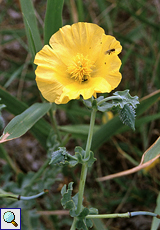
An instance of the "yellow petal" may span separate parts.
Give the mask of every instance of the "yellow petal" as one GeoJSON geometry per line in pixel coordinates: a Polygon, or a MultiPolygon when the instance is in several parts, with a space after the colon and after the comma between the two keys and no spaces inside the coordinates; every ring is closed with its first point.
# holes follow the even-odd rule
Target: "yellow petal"
{"type": "Polygon", "coordinates": [[[96,93],[100,93],[109,92],[118,86],[121,80],[121,74],[118,72],[121,65],[121,61],[117,55],[121,50],[122,48],[119,42],[112,36],[104,34],[104,30],[96,24],[79,22],[74,24],[71,26],[68,25],[63,27],[50,38],[50,46],[46,44],[38,54],[37,52],[34,63],[38,65],[36,71],[36,80],[38,87],[42,94],[48,101],[58,103],[56,104],[66,103],[70,100],[77,99],[82,95],[85,100],[92,96],[96,97],[96,93]]]}

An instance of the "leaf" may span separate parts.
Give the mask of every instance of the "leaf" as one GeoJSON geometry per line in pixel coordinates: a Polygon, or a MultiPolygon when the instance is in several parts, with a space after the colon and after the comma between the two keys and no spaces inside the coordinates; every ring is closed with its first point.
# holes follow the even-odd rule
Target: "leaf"
{"type": "Polygon", "coordinates": [[[44,42],[45,44],[49,44],[49,40],[51,36],[59,30],[62,26],[62,12],[63,8],[64,0],[47,0],[47,5],[45,18],[44,27],[44,42]]]}
{"type": "Polygon", "coordinates": [[[121,109],[127,104],[133,105],[131,106],[134,108],[138,107],[137,106],[137,104],[139,104],[138,96],[136,96],[132,97],[129,93],[129,90],[124,90],[126,91],[118,91],[112,94],[119,97],[119,99],[115,99],[114,102],[114,103],[117,107],[117,103],[121,109]]]}
{"type": "Polygon", "coordinates": [[[96,161],[96,158],[94,158],[94,154],[91,150],[88,157],[86,159],[85,156],[85,152],[82,148],[78,146],[78,147],[75,148],[75,157],[77,158],[77,162],[82,164],[87,163],[89,168],[90,166],[91,168],[92,164],[96,161]]]}
{"type": "Polygon", "coordinates": [[[26,32],[29,45],[30,51],[32,55],[33,60],[34,59],[35,53],[39,51],[42,47],[42,44],[40,34],[39,32],[36,18],[33,4],[32,0],[20,0],[20,3],[22,11],[25,27],[26,32]]]}
{"type": "MultiPolygon", "coordinates": [[[[157,230],[160,224],[160,219],[156,218],[153,218],[152,225],[151,226],[151,230],[157,230]]],[[[157,204],[156,208],[154,212],[155,213],[159,214],[160,212],[160,192],[157,198],[157,204]]]]}
{"type": "Polygon", "coordinates": [[[34,104],[26,110],[21,114],[13,118],[8,124],[5,128],[3,134],[0,139],[0,143],[2,143],[19,137],[26,133],[37,121],[47,113],[51,106],[51,104],[49,103],[38,103],[34,104]]]}
{"type": "Polygon", "coordinates": [[[52,164],[50,163],[56,164],[65,163],[65,155],[68,154],[65,147],[59,147],[59,149],[58,150],[53,152],[51,155],[51,160],[49,164],[52,164]]]}
{"type": "Polygon", "coordinates": [[[141,161],[139,165],[131,169],[123,171],[122,172],[109,175],[103,177],[97,178],[97,181],[104,181],[115,178],[131,174],[141,170],[153,163],[156,159],[160,157],[160,136],[152,145],[151,147],[146,150],[142,156],[141,161]]]}
{"type": "Polygon", "coordinates": [[[135,112],[134,108],[130,105],[126,104],[119,112],[119,116],[121,120],[123,123],[124,124],[128,126],[134,130],[135,130],[135,112]]]}
{"type": "Polygon", "coordinates": [[[78,200],[78,195],[75,195],[73,198],[71,197],[73,188],[73,182],[70,182],[68,185],[68,189],[66,189],[66,185],[64,185],[61,191],[62,196],[61,203],[64,209],[69,209],[70,211],[70,215],[73,217],[77,216],[76,212],[77,208],[78,200]]]}
{"type": "MultiPolygon", "coordinates": [[[[25,103],[20,101],[16,98],[11,95],[5,90],[1,87],[0,88],[0,96],[3,104],[4,103],[6,106],[6,110],[15,115],[15,116],[18,115],[28,108],[28,107],[25,103]]],[[[46,141],[51,130],[51,127],[49,123],[47,122],[42,118],[30,129],[30,131],[37,139],[44,148],[47,149],[46,142],[46,141]]]]}
{"type": "MultiPolygon", "coordinates": [[[[1,131],[4,127],[4,120],[1,113],[1,110],[7,106],[3,104],[0,104],[0,129],[1,131]]],[[[1,97],[0,99],[1,101],[1,97]]]]}
{"type": "Polygon", "coordinates": [[[84,220],[78,220],[76,223],[76,228],[80,230],[88,230],[88,228],[87,228],[84,220]]]}
{"type": "MultiPolygon", "coordinates": [[[[124,132],[129,129],[128,128],[127,125],[125,128],[124,126],[121,122],[118,116],[115,116],[114,118],[110,120],[104,125],[103,125],[94,133],[91,147],[92,151],[95,151],[97,149],[110,138],[115,134],[124,132]]],[[[139,116],[141,115],[150,108],[153,104],[159,100],[160,96],[160,90],[158,90],[153,93],[145,97],[140,100],[140,105],[137,106],[136,112],[137,116],[139,116]]],[[[140,126],[141,124],[142,123],[138,124],[140,126]]]]}
{"type": "Polygon", "coordinates": [[[92,207],[90,208],[89,209],[89,215],[98,215],[98,209],[92,207]]]}
{"type": "Polygon", "coordinates": [[[51,158],[50,165],[51,163],[56,164],[68,164],[72,167],[74,167],[78,162],[78,161],[76,157],[71,155],[67,152],[65,147],[58,147],[60,148],[56,151],[53,151],[51,154],[51,158]]]}

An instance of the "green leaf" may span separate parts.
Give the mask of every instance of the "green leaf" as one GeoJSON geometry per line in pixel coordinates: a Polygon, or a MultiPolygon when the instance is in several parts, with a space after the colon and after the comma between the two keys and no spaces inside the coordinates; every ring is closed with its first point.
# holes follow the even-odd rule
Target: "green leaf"
{"type": "Polygon", "coordinates": [[[51,155],[51,160],[49,164],[53,163],[54,164],[65,163],[65,155],[67,155],[68,154],[65,147],[59,147],[59,149],[58,150],[53,152],[51,155]]]}
{"type": "Polygon", "coordinates": [[[61,192],[61,194],[63,197],[66,192],[68,190],[66,188],[66,184],[62,187],[61,192]]]}
{"type": "Polygon", "coordinates": [[[0,141],[1,143],[7,141],[17,138],[25,134],[37,121],[47,113],[51,106],[51,104],[49,103],[38,103],[34,104],[26,110],[21,114],[13,118],[5,128],[3,134],[0,139],[0,141]]]}
{"type": "Polygon", "coordinates": [[[76,228],[80,230],[88,230],[88,227],[87,229],[86,224],[84,220],[78,220],[76,223],[76,228]]]}
{"type": "Polygon", "coordinates": [[[26,33],[29,45],[29,48],[32,55],[33,60],[34,59],[35,53],[39,51],[42,47],[42,44],[40,34],[38,28],[36,17],[34,9],[33,2],[32,0],[20,0],[21,7],[24,21],[26,33]]]}
{"type": "Polygon", "coordinates": [[[128,104],[132,106],[134,108],[136,108],[139,103],[138,98],[137,96],[132,97],[129,93],[129,90],[124,90],[126,91],[118,91],[112,94],[115,95],[107,98],[106,97],[106,101],[102,98],[100,101],[100,97],[96,99],[98,101],[98,105],[97,109],[100,111],[105,112],[111,110],[113,108],[117,107],[119,109],[123,109],[126,104],[128,104]]]}
{"type": "Polygon", "coordinates": [[[135,112],[134,108],[130,105],[126,104],[119,112],[119,116],[121,120],[123,123],[124,124],[130,127],[134,130],[135,130],[135,112]]]}
{"type": "Polygon", "coordinates": [[[144,154],[144,158],[143,163],[145,163],[155,158],[156,157],[160,154],[160,136],[150,147],[150,148],[146,150],[144,154]]]}
{"type": "Polygon", "coordinates": [[[64,0],[48,0],[47,3],[46,13],[45,17],[44,28],[44,42],[45,44],[49,44],[49,40],[53,34],[59,30],[62,26],[62,12],[63,8],[64,0]]]}
{"type": "MultiPolygon", "coordinates": [[[[151,226],[151,230],[157,230],[158,228],[160,223],[160,219],[156,218],[153,218],[152,225],[151,226]]],[[[160,192],[157,198],[157,204],[156,208],[154,212],[155,213],[159,214],[160,212],[160,192]]]]}
{"type": "Polygon", "coordinates": [[[68,188],[66,191],[66,187],[63,186],[62,191],[61,190],[62,197],[61,201],[62,207],[63,205],[65,209],[66,207],[66,203],[72,200],[71,196],[72,194],[73,186],[73,182],[71,182],[68,184],[68,188]]]}
{"type": "Polygon", "coordinates": [[[129,90],[124,90],[126,91],[118,91],[112,94],[119,97],[119,99],[115,99],[114,102],[115,106],[119,105],[118,106],[122,109],[126,104],[128,104],[132,105],[133,108],[135,108],[137,107],[137,104],[139,104],[138,96],[136,96],[132,97],[129,93],[129,90]]]}
{"type": "Polygon", "coordinates": [[[98,209],[92,207],[90,208],[89,209],[89,215],[98,215],[98,209]]]}
{"type": "MultiPolygon", "coordinates": [[[[94,151],[98,148],[110,138],[115,134],[124,132],[129,129],[128,128],[127,125],[125,128],[124,126],[121,122],[118,116],[115,116],[114,118],[110,120],[104,125],[103,125],[94,133],[92,143],[91,149],[94,151]]],[[[139,116],[143,114],[148,109],[156,102],[159,100],[160,94],[160,90],[158,90],[153,93],[145,97],[140,100],[140,105],[137,106],[136,112],[137,116],[139,116]]],[[[140,124],[139,125],[140,127],[140,124]]]]}
{"type": "MultiPolygon", "coordinates": [[[[1,110],[7,106],[3,104],[0,104],[0,130],[2,130],[3,129],[5,124],[4,121],[3,116],[2,118],[1,110]]],[[[1,97],[0,99],[1,101],[1,97]]]]}
{"type": "Polygon", "coordinates": [[[51,163],[56,164],[68,164],[72,167],[74,167],[78,162],[76,158],[77,157],[75,157],[71,155],[67,152],[65,147],[58,147],[60,148],[56,151],[53,151],[51,154],[51,158],[50,165],[51,163]]]}
{"type": "Polygon", "coordinates": [[[85,219],[86,224],[88,228],[92,228],[93,226],[93,224],[91,220],[89,219],[85,219]]]}
{"type": "Polygon", "coordinates": [[[84,207],[82,211],[78,216],[78,218],[82,218],[83,220],[89,213],[89,209],[85,207],[84,207]]]}
{"type": "MultiPolygon", "coordinates": [[[[86,140],[86,138],[88,134],[89,129],[89,125],[66,125],[64,126],[60,126],[58,127],[60,131],[67,133],[71,133],[74,137],[82,138],[86,140]]],[[[98,124],[97,126],[96,124],[94,127],[94,132],[96,132],[99,128],[98,124]]]]}
{"type": "Polygon", "coordinates": [[[87,158],[83,158],[85,157],[85,152],[81,147],[77,146],[75,149],[75,157],[76,157],[78,162],[82,164],[87,163],[89,168],[90,166],[91,168],[92,164],[96,161],[96,158],[94,158],[94,154],[91,150],[88,157],[87,158]]]}
{"type": "Polygon", "coordinates": [[[133,168],[113,174],[109,175],[99,178],[97,178],[97,181],[104,181],[118,177],[129,175],[129,174],[137,172],[149,166],[156,160],[160,157],[160,136],[144,153],[142,156],[141,161],[139,165],[133,168]]]}
{"type": "Polygon", "coordinates": [[[61,203],[64,209],[69,209],[70,211],[70,215],[73,217],[77,216],[76,211],[78,202],[78,198],[77,196],[79,195],[75,195],[73,198],[71,197],[73,188],[73,182],[70,182],[68,185],[68,189],[66,189],[66,185],[64,185],[61,191],[62,196],[61,203]]]}

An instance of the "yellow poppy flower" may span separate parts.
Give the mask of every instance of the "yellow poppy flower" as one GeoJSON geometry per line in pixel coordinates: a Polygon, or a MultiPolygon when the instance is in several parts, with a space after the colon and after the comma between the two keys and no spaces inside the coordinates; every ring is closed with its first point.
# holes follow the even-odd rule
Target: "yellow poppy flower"
{"type": "Polygon", "coordinates": [[[91,98],[92,96],[96,97],[96,93],[102,93],[109,92],[118,86],[121,80],[121,75],[119,71],[121,64],[121,62],[118,56],[122,48],[120,44],[113,36],[105,35],[104,30],[96,24],[79,22],[72,25],[67,25],[63,27],[51,37],[49,42],[50,46],[46,45],[36,54],[34,63],[38,65],[36,71],[36,80],[38,87],[44,98],[51,102],[55,102],[57,104],[64,104],[73,99],[78,99],[82,95],[85,100],[91,98]]]}

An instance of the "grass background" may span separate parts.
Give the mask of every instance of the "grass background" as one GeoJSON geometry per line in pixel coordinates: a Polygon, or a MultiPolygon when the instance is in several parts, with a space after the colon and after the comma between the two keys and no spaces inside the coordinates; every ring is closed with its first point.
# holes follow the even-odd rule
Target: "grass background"
{"type": "MultiPolygon", "coordinates": [[[[124,1],[116,0],[83,0],[65,0],[63,10],[63,25],[70,24],[80,21],[93,22],[104,28],[107,34],[113,35],[121,43],[123,50],[120,56],[122,63],[121,72],[123,77],[121,83],[116,90],[121,90],[130,89],[131,96],[138,95],[140,99],[160,89],[159,65],[160,61],[160,2],[157,0],[122,0],[124,1]]],[[[156,204],[156,200],[159,193],[159,161],[147,172],[144,170],[135,174],[105,182],[98,183],[94,180],[98,177],[113,173],[122,171],[135,166],[133,162],[125,157],[124,153],[132,157],[138,164],[143,153],[159,136],[160,121],[153,118],[151,122],[139,124],[136,128],[135,133],[131,130],[117,134],[107,140],[95,153],[97,161],[90,170],[87,178],[84,201],[87,206],[92,206],[98,208],[100,213],[106,213],[123,212],[139,210],[154,211],[156,204]]],[[[75,192],[77,192],[80,167],[73,168],[71,169],[67,167],[62,168],[51,165],[47,167],[33,185],[28,186],[29,182],[43,164],[47,156],[44,145],[40,144],[29,132],[22,137],[15,140],[11,141],[0,147],[0,184],[2,189],[17,194],[24,194],[31,195],[40,191],[44,188],[48,188],[50,193],[40,198],[30,202],[14,201],[10,199],[0,199],[0,207],[20,207],[23,209],[22,216],[22,229],[49,229],[53,230],[70,229],[71,219],[66,215],[49,215],[48,211],[54,211],[62,209],[60,202],[60,189],[64,184],[74,180],[75,192]],[[15,170],[13,170],[4,157],[4,152],[9,155],[15,166],[15,170]],[[46,211],[44,216],[40,211],[46,211]]],[[[21,112],[22,104],[24,103],[29,106],[36,102],[41,102],[41,98],[35,82],[35,75],[33,70],[32,59],[29,52],[22,14],[20,8],[19,1],[13,0],[0,1],[0,22],[1,26],[0,31],[0,84],[9,94],[19,100],[14,107],[9,99],[6,109],[1,112],[6,125],[13,117],[21,112]]],[[[84,108],[82,103],[78,101],[72,101],[65,105],[61,105],[57,107],[56,116],[58,124],[65,135],[64,126],[70,125],[85,124],[89,123],[90,112],[84,108]]],[[[107,229],[111,230],[124,229],[128,230],[133,229],[149,230],[151,227],[152,218],[148,217],[135,217],[131,219],[120,219],[97,221],[94,222],[94,229],[107,229]]],[[[43,31],[46,6],[46,1],[42,0],[33,1],[35,12],[41,37],[43,44],[43,31]]],[[[85,134],[80,129],[76,135],[71,129],[71,135],[67,144],[67,149],[72,153],[76,145],[85,145],[85,134]]],[[[159,113],[159,102],[158,101],[140,117],[142,118],[148,115],[154,115],[159,113]]],[[[97,113],[96,125],[99,127],[103,124],[102,113],[97,113]]],[[[45,118],[49,124],[50,122],[47,116],[45,118]]],[[[114,125],[111,130],[115,128],[114,125]]]]}

